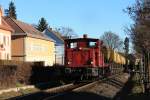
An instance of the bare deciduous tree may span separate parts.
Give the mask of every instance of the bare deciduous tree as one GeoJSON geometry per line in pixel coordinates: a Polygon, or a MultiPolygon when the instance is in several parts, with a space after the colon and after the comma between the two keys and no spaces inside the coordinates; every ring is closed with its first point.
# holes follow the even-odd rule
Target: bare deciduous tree
{"type": "Polygon", "coordinates": [[[126,60],[125,58],[125,63],[127,70],[128,68],[128,64],[129,52],[129,38],[127,36],[124,41],[124,50],[126,52],[124,52],[126,60]]]}
{"type": "Polygon", "coordinates": [[[141,58],[143,58],[144,64],[144,82],[145,92],[149,92],[150,87],[150,83],[146,83],[149,81],[150,81],[150,77],[147,76],[150,76],[150,62],[149,64],[150,60],[150,1],[148,0],[136,0],[136,3],[132,6],[127,8],[127,11],[131,18],[133,19],[134,23],[129,29],[129,32],[134,45],[135,50],[140,54],[142,55],[141,58]]]}
{"type": "Polygon", "coordinates": [[[127,11],[131,18],[133,19],[134,23],[128,30],[129,33],[133,43],[134,47],[134,48],[138,53],[143,54],[148,52],[149,50],[150,52],[150,6],[146,0],[136,0],[136,3],[132,6],[127,8],[127,11]]]}
{"type": "Polygon", "coordinates": [[[99,38],[102,40],[103,40],[104,44],[110,49],[114,50],[118,50],[122,49],[123,43],[123,42],[120,38],[119,36],[114,33],[110,31],[106,32],[99,38]]]}
{"type": "Polygon", "coordinates": [[[69,39],[77,37],[77,35],[73,29],[69,27],[59,27],[61,28],[56,28],[55,31],[61,33],[64,38],[66,39],[70,38],[69,39]]]}

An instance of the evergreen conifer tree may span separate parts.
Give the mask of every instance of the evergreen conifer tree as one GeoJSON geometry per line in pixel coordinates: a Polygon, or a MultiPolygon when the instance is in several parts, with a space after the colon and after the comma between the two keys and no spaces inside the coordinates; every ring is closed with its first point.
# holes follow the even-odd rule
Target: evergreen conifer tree
{"type": "Polygon", "coordinates": [[[5,10],[6,17],[7,16],[8,16],[12,18],[17,19],[16,8],[14,4],[15,3],[11,1],[9,4],[9,8],[5,10]]]}
{"type": "Polygon", "coordinates": [[[39,31],[43,32],[48,26],[46,19],[42,17],[39,21],[37,28],[39,31]]]}

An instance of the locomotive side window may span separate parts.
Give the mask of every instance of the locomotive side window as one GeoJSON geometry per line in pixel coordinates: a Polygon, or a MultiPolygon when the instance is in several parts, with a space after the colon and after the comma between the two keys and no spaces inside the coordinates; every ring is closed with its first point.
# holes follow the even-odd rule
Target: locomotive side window
{"type": "Polygon", "coordinates": [[[74,43],[70,43],[70,48],[77,48],[77,42],[72,42],[74,43]]]}
{"type": "Polygon", "coordinates": [[[89,47],[96,47],[96,42],[89,42],[89,47]]]}

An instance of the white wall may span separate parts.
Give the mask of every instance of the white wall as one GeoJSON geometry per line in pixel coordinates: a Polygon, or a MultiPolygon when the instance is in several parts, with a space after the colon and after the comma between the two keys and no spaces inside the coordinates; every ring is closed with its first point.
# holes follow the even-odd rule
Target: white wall
{"type": "Polygon", "coordinates": [[[0,59],[11,60],[11,36],[8,34],[0,33],[0,45],[3,45],[4,50],[2,49],[0,50],[1,56],[1,58],[0,59]],[[4,37],[5,37],[5,38],[4,39],[4,37]]]}
{"type": "Polygon", "coordinates": [[[61,46],[56,46],[56,51],[55,51],[56,53],[55,58],[56,56],[55,60],[56,58],[56,63],[59,64],[64,64],[64,45],[59,45],[61,46]]]}

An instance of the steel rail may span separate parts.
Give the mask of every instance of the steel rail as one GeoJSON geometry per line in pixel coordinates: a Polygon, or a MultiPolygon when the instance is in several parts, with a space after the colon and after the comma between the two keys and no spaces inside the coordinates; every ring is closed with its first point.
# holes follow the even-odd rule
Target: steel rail
{"type": "Polygon", "coordinates": [[[83,86],[83,84],[80,86],[73,87],[68,90],[66,89],[68,91],[63,91],[55,95],[48,97],[47,97],[44,99],[42,100],[50,100],[55,98],[59,96],[67,94],[67,92],[73,92],[71,91],[76,92],[86,89],[87,89],[91,87],[97,85],[95,84],[101,83],[107,80],[115,77],[121,74],[120,72],[119,74],[113,75],[107,78],[105,78],[95,81],[91,83],[85,84],[83,86]]]}

